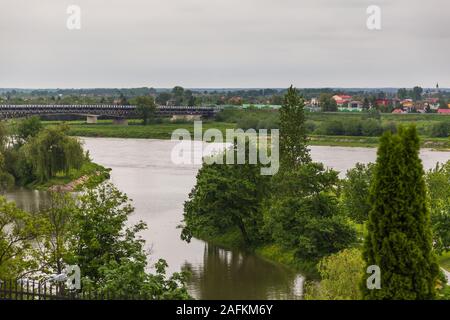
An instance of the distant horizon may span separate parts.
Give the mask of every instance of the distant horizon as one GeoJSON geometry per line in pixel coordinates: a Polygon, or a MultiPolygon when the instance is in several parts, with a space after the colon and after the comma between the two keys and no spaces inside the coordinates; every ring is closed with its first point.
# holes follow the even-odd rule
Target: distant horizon
{"type": "MultiPolygon", "coordinates": [[[[179,86],[189,90],[209,90],[207,91],[220,90],[236,91],[243,90],[286,90],[290,86],[282,87],[186,87],[179,85],[175,85],[170,87],[137,86],[123,87],[0,87],[0,91],[4,92],[5,91],[17,90],[24,91],[39,91],[76,90],[120,90],[141,89],[143,88],[159,90],[170,90],[177,86],[179,86]]],[[[407,89],[411,89],[415,86],[397,86],[375,87],[333,87],[329,86],[321,87],[299,87],[295,86],[293,87],[300,90],[303,89],[324,90],[328,89],[335,90],[350,90],[354,91],[375,90],[396,90],[404,88],[407,89]]],[[[419,85],[418,86],[425,90],[435,90],[437,87],[423,87],[419,85]]],[[[445,91],[450,90],[450,87],[439,87],[439,90],[445,91]]]]}

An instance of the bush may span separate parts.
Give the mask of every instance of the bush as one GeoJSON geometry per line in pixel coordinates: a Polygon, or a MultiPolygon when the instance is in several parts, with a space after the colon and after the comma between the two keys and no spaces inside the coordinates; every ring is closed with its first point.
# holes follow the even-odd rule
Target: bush
{"type": "Polygon", "coordinates": [[[364,275],[364,262],[360,249],[347,249],[322,259],[318,265],[318,269],[322,279],[321,283],[306,285],[305,300],[358,300],[362,299],[362,294],[359,287],[359,281],[364,275]]]}
{"type": "Polygon", "coordinates": [[[360,120],[348,120],[343,123],[343,126],[345,135],[352,136],[361,136],[362,134],[362,125],[360,120]]]}
{"type": "Polygon", "coordinates": [[[305,125],[307,133],[312,133],[316,130],[316,126],[315,122],[311,120],[307,120],[305,123],[305,125]]]}
{"type": "Polygon", "coordinates": [[[365,136],[380,136],[382,133],[383,131],[380,122],[374,119],[368,119],[362,122],[362,134],[365,136]]]}
{"type": "Polygon", "coordinates": [[[389,131],[394,134],[395,133],[397,132],[397,124],[396,126],[395,122],[391,121],[387,123],[382,126],[382,127],[383,132],[389,131]]]}
{"type": "Polygon", "coordinates": [[[449,137],[450,135],[450,123],[444,122],[438,122],[431,127],[431,130],[430,135],[433,137],[449,137]]]}
{"type": "Polygon", "coordinates": [[[334,121],[326,122],[324,125],[323,130],[326,135],[343,135],[344,133],[344,128],[342,122],[336,120],[332,120],[334,121]]]}

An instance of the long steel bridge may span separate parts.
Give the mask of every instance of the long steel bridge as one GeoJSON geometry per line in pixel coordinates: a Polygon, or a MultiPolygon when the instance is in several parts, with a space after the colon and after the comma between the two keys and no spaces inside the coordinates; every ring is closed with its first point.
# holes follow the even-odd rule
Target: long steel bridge
{"type": "MultiPolygon", "coordinates": [[[[119,119],[126,119],[138,117],[137,106],[129,105],[7,105],[0,105],[0,119],[21,118],[36,115],[78,115],[87,116],[88,122],[95,123],[98,117],[103,116],[119,119]]],[[[157,106],[156,110],[157,116],[178,116],[203,117],[207,118],[212,117],[219,110],[215,107],[201,107],[179,106],[157,106]]]]}

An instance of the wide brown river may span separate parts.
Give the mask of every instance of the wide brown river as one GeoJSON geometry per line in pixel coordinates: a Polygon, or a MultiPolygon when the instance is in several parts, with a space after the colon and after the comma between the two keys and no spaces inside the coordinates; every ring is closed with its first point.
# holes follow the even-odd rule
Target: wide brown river
{"type": "MultiPolygon", "coordinates": [[[[163,257],[168,263],[170,272],[178,271],[182,268],[188,268],[193,273],[189,283],[189,291],[196,299],[301,299],[303,277],[281,266],[271,263],[252,254],[237,250],[225,250],[200,240],[194,239],[189,244],[180,240],[180,231],[177,227],[182,220],[183,204],[195,183],[195,179],[199,165],[176,165],[171,162],[171,153],[176,142],[164,140],[116,139],[102,138],[84,138],[85,145],[95,162],[112,169],[111,180],[120,190],[128,194],[132,200],[136,210],[130,218],[130,224],[142,220],[146,222],[149,228],[141,235],[147,240],[147,245],[151,252],[150,264],[163,257]]],[[[376,149],[337,147],[311,147],[312,158],[343,173],[358,162],[366,163],[375,161],[376,149]]],[[[7,195],[10,200],[15,200],[23,209],[35,209],[48,194],[44,192],[17,190],[7,195]]],[[[433,168],[437,162],[445,162],[450,159],[450,152],[439,152],[422,149],[421,156],[425,169],[433,168]]],[[[200,143],[196,143],[196,148],[201,147],[200,143]]]]}

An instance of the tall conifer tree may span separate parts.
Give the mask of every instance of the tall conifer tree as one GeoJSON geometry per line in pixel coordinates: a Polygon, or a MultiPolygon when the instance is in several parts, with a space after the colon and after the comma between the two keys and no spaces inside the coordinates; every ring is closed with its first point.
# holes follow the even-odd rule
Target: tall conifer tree
{"type": "Polygon", "coordinates": [[[304,101],[302,97],[300,97],[296,89],[291,86],[288,90],[284,98],[284,102],[282,107],[280,110],[280,157],[282,169],[284,168],[295,169],[299,164],[307,163],[311,161],[310,155],[307,146],[307,139],[305,123],[304,105],[304,101]]]}
{"type": "Polygon", "coordinates": [[[363,282],[364,293],[365,299],[432,299],[435,295],[435,285],[439,270],[432,248],[432,234],[430,224],[430,216],[424,179],[424,173],[419,154],[420,147],[416,127],[400,128],[398,135],[392,135],[389,131],[381,138],[374,178],[371,185],[370,196],[371,210],[369,214],[368,229],[368,234],[365,241],[364,256],[367,266],[376,265],[380,267],[381,273],[381,289],[368,290],[366,286],[367,274],[363,282]]]}

